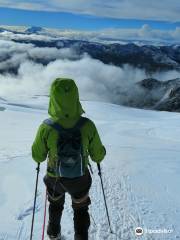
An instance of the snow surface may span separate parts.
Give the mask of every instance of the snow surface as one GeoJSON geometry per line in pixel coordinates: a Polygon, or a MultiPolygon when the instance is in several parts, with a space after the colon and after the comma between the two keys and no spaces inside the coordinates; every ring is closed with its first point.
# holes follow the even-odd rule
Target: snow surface
{"type": "MultiPolygon", "coordinates": [[[[92,204],[90,208],[91,219],[90,240],[112,240],[117,239],[126,240],[141,239],[145,240],[150,239],[160,239],[167,240],[180,239],[180,190],[179,186],[180,170],[180,114],[176,113],[160,112],[133,109],[105,103],[89,102],[84,101],[83,106],[86,112],[86,116],[94,120],[98,128],[104,144],[107,150],[107,155],[102,164],[104,185],[114,235],[109,232],[99,177],[97,173],[97,169],[96,164],[93,164],[93,183],[90,194],[92,200],[92,204]],[[140,237],[136,237],[134,232],[136,227],[140,227],[151,230],[165,229],[173,232],[165,234],[146,233],[140,237]]],[[[0,99],[0,188],[0,240],[24,240],[29,239],[31,223],[34,192],[36,173],[35,169],[36,165],[31,158],[31,145],[35,136],[39,124],[47,117],[47,104],[43,99],[41,107],[40,99],[34,99],[24,104],[9,104],[4,99],[0,99]]],[[[41,165],[34,230],[34,240],[41,239],[44,206],[45,188],[42,179],[45,173],[46,163],[41,165]]],[[[62,221],[62,232],[67,240],[73,240],[73,228],[72,213],[70,197],[66,195],[66,203],[62,221]]]]}

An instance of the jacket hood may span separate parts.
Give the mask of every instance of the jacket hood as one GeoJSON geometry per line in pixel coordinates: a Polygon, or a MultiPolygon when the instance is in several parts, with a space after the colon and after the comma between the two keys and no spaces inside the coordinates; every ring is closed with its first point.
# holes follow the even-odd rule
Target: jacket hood
{"type": "Polygon", "coordinates": [[[54,119],[58,120],[59,119],[76,119],[81,116],[84,112],[81,105],[79,98],[79,94],[78,89],[74,81],[74,80],[66,78],[58,78],[51,84],[50,95],[49,107],[48,111],[49,115],[54,119]]]}

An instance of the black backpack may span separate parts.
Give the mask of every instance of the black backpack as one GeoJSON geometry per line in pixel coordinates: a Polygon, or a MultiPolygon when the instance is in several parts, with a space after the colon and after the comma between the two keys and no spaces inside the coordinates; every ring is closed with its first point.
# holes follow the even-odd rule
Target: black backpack
{"type": "Polygon", "coordinates": [[[79,120],[73,128],[64,129],[59,123],[55,122],[51,119],[47,119],[43,122],[56,130],[59,134],[57,145],[58,161],[57,172],[61,177],[72,178],[79,177],[84,175],[84,162],[83,153],[82,138],[80,129],[84,124],[87,120],[87,118],[81,116],[79,120]]]}

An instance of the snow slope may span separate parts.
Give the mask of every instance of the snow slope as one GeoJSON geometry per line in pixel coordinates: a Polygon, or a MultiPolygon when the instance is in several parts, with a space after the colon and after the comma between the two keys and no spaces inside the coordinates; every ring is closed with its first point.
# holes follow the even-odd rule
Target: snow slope
{"type": "MultiPolygon", "coordinates": [[[[133,109],[110,104],[93,102],[83,102],[83,106],[87,114],[86,115],[94,120],[98,128],[104,144],[107,149],[107,155],[105,160],[102,164],[105,189],[114,235],[109,233],[100,182],[97,173],[96,165],[93,163],[93,185],[90,193],[92,201],[90,209],[91,217],[90,240],[112,240],[116,239],[127,240],[141,239],[145,240],[150,239],[160,239],[167,240],[180,239],[180,190],[179,186],[180,170],[179,155],[180,157],[180,117],[179,113],[158,112],[133,109]],[[144,231],[148,230],[167,229],[172,233],[145,233],[140,237],[136,237],[134,231],[136,227],[142,227],[144,231]]],[[[24,240],[29,239],[36,172],[36,164],[32,161],[30,148],[38,126],[43,120],[48,117],[46,112],[47,105],[44,100],[40,105],[41,96],[37,99],[31,100],[29,106],[27,101],[24,106],[16,104],[9,105],[7,101],[0,99],[0,210],[0,240],[24,240]]],[[[34,240],[41,239],[44,205],[45,189],[42,180],[45,173],[45,162],[41,167],[34,232],[34,240]]],[[[66,204],[62,221],[62,232],[67,240],[73,240],[73,230],[72,211],[70,201],[70,197],[66,195],[66,204]]]]}

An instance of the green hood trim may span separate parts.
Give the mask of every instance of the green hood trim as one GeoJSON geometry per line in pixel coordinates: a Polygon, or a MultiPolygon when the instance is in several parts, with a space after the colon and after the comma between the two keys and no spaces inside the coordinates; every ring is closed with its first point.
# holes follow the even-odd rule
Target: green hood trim
{"type": "Polygon", "coordinates": [[[79,98],[79,92],[74,80],[66,78],[58,78],[52,83],[50,91],[50,96],[49,107],[48,112],[51,117],[56,120],[67,119],[76,119],[80,117],[84,112],[81,105],[79,98]]]}

